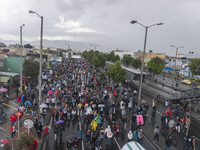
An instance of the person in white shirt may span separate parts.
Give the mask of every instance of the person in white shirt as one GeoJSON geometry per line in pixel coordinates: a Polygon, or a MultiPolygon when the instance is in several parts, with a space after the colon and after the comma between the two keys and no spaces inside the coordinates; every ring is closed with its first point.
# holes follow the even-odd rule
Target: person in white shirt
{"type": "Polygon", "coordinates": [[[132,141],[133,135],[131,130],[128,134],[128,140],[131,141],[132,141]]]}
{"type": "Polygon", "coordinates": [[[106,144],[109,144],[109,146],[111,141],[112,135],[112,134],[110,126],[108,124],[108,128],[106,128],[104,134],[106,134],[107,135],[106,144]]]}
{"type": "Polygon", "coordinates": [[[135,96],[137,95],[137,91],[135,89],[133,93],[134,93],[134,97],[135,96]]]}
{"type": "Polygon", "coordinates": [[[166,109],[167,109],[169,104],[168,99],[165,103],[166,109]]]}
{"type": "Polygon", "coordinates": [[[55,100],[54,95],[51,100],[52,102],[52,108],[54,108],[55,104],[55,100]]]}
{"type": "Polygon", "coordinates": [[[120,108],[121,110],[124,109],[125,103],[124,105],[124,101],[120,101],[120,108]]]}

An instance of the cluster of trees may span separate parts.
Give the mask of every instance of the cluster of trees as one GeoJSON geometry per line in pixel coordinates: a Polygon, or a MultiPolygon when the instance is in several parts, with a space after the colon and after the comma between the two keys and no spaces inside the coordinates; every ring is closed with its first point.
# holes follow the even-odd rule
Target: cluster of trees
{"type": "MultiPolygon", "coordinates": [[[[28,59],[25,59],[24,63],[23,64],[23,75],[26,76],[30,76],[32,80],[33,79],[34,79],[38,77],[39,73],[39,62],[34,58],[36,57],[32,56],[28,59]]],[[[43,65],[42,68],[45,68],[43,65]]]]}
{"type": "Polygon", "coordinates": [[[160,57],[156,57],[152,59],[148,62],[146,67],[148,71],[152,73],[153,75],[153,80],[154,78],[155,73],[156,74],[160,74],[163,70],[165,66],[165,64],[164,59],[163,61],[160,57]]]}
{"type": "MultiPolygon", "coordinates": [[[[106,64],[106,60],[114,62],[116,62],[111,65],[107,68],[108,72],[108,76],[118,82],[120,82],[124,80],[126,75],[126,70],[123,69],[120,62],[120,58],[119,55],[115,55],[114,52],[110,52],[109,54],[99,53],[99,51],[95,51],[95,56],[93,50],[89,51],[84,51],[81,55],[97,68],[104,67],[106,64]]],[[[156,57],[152,59],[147,63],[146,69],[153,74],[153,79],[155,74],[158,74],[162,72],[165,66],[165,61],[158,57],[156,57]]],[[[125,55],[122,60],[122,61],[126,66],[133,65],[131,66],[137,69],[140,68],[142,64],[141,60],[137,58],[135,59],[129,55],[125,55]]],[[[102,78],[104,76],[102,72],[101,74],[102,78]]],[[[199,63],[200,65],[200,60],[199,63]]],[[[200,67],[199,70],[200,72],[200,67]]]]}
{"type": "Polygon", "coordinates": [[[197,59],[192,60],[189,65],[189,70],[191,71],[192,75],[200,75],[200,59],[196,58],[197,59]]]}
{"type": "Polygon", "coordinates": [[[29,44],[25,44],[24,47],[25,48],[34,48],[31,44],[27,43],[29,44]]]}
{"type": "Polygon", "coordinates": [[[120,61],[120,59],[119,55],[115,55],[114,52],[110,52],[110,53],[106,55],[106,60],[109,61],[115,62],[120,61]]]}
{"type": "Polygon", "coordinates": [[[140,68],[142,64],[141,60],[137,58],[135,59],[129,55],[125,55],[122,60],[123,63],[127,66],[129,66],[130,64],[134,67],[133,68],[139,69],[137,68],[140,68]]]}
{"type": "Polygon", "coordinates": [[[104,53],[100,53],[99,51],[95,51],[95,53],[92,49],[91,51],[87,52],[89,51],[84,51],[82,54],[83,57],[89,61],[89,63],[93,64],[96,68],[104,67],[106,64],[106,58],[104,53]]]}
{"type": "Polygon", "coordinates": [[[114,63],[111,65],[107,67],[107,72],[109,77],[113,79],[115,81],[120,82],[125,80],[126,74],[126,70],[122,68],[120,61],[116,61],[118,62],[114,63]]]}

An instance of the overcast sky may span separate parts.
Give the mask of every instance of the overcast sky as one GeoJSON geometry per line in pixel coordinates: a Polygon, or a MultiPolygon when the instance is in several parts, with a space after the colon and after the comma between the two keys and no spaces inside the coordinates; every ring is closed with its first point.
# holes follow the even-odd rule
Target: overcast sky
{"type": "Polygon", "coordinates": [[[188,53],[191,51],[200,54],[199,48],[200,44],[200,8],[200,0],[5,0],[1,0],[0,5],[0,38],[7,40],[19,40],[19,28],[22,24],[26,24],[23,28],[23,40],[30,41],[38,40],[40,35],[40,19],[37,15],[28,13],[29,10],[33,10],[42,16],[44,16],[44,39],[53,40],[68,40],[74,42],[82,42],[86,43],[99,44],[98,50],[105,51],[106,46],[111,50],[117,49],[122,50],[135,51],[143,49],[144,41],[145,28],[137,24],[130,24],[130,21],[135,20],[147,26],[157,23],[163,22],[165,24],[161,26],[155,26],[148,29],[148,34],[146,51],[152,50],[156,53],[166,53],[171,55],[175,55],[175,48],[171,48],[171,45],[180,46],[184,46],[184,48],[179,50],[179,52],[188,53]]]}

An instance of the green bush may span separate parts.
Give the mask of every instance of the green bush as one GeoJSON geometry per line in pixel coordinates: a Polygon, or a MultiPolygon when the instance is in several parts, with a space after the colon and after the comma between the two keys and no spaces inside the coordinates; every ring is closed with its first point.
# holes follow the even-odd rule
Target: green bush
{"type": "Polygon", "coordinates": [[[7,143],[5,143],[4,146],[4,150],[10,150],[11,149],[11,145],[7,143]]]}
{"type": "Polygon", "coordinates": [[[196,82],[200,83],[200,79],[195,79],[195,83],[196,82]]]}
{"type": "Polygon", "coordinates": [[[23,150],[21,149],[26,148],[28,150],[30,149],[30,145],[32,145],[34,141],[34,138],[31,136],[26,137],[23,135],[16,141],[15,142],[15,148],[16,146],[15,150],[23,150]]]}

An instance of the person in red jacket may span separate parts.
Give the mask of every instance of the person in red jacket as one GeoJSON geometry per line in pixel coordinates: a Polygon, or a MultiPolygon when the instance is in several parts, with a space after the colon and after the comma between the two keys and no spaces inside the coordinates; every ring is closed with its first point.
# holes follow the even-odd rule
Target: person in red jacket
{"type": "Polygon", "coordinates": [[[19,116],[20,128],[21,126],[21,122],[23,115],[23,111],[22,113],[19,109],[19,112],[21,112],[21,116],[19,116]]]}
{"type": "Polygon", "coordinates": [[[9,120],[9,122],[10,120],[12,124],[13,123],[16,127],[16,122],[17,116],[13,113],[9,120]]]}
{"type": "Polygon", "coordinates": [[[118,123],[117,126],[115,128],[116,132],[115,130],[116,138],[117,139],[118,139],[120,135],[120,127],[118,123]]]}
{"type": "Polygon", "coordinates": [[[46,126],[43,128],[45,133],[46,139],[47,143],[49,139],[49,130],[50,128],[47,123],[46,126]]]}
{"type": "Polygon", "coordinates": [[[10,127],[11,139],[11,140],[15,139],[16,127],[16,126],[12,123],[10,127]]]}
{"type": "Polygon", "coordinates": [[[38,146],[38,144],[36,140],[34,140],[33,143],[33,145],[30,145],[31,150],[36,150],[36,149],[38,146]]]}

